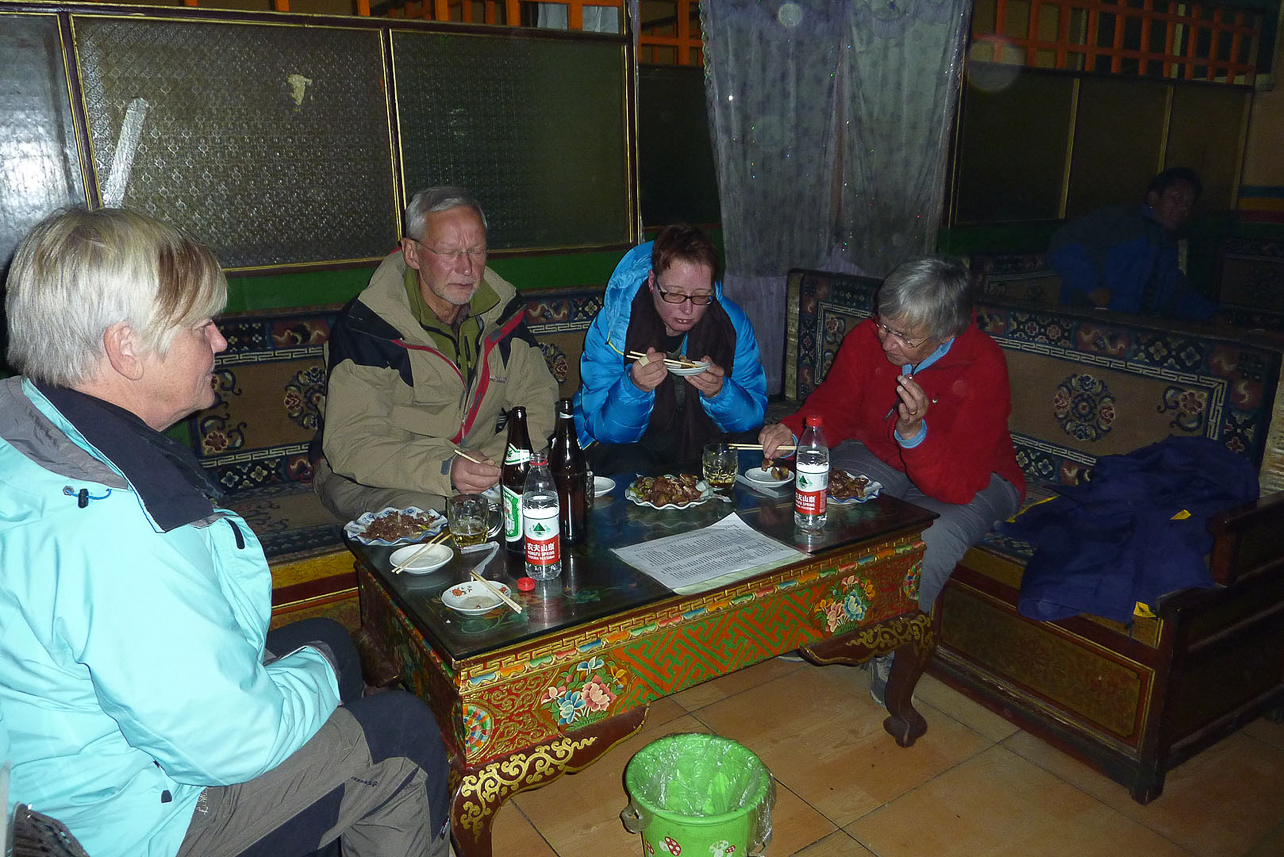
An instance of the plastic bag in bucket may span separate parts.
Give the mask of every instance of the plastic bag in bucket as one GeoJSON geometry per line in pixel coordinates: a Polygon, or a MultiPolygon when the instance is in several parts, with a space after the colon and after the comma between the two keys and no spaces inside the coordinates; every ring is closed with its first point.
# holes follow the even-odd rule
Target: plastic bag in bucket
{"type": "Polygon", "coordinates": [[[771,839],[771,813],[775,800],[774,784],[769,771],[756,755],[738,743],[719,736],[695,733],[670,735],[646,746],[631,759],[625,771],[625,783],[631,802],[620,815],[628,831],[643,834],[643,855],[670,855],[674,857],[743,857],[763,854],[771,839]]]}

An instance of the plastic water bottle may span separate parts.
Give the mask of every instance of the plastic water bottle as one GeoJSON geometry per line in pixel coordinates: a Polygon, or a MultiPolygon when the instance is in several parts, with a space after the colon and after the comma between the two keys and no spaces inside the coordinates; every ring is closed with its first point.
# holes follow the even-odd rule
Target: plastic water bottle
{"type": "Polygon", "coordinates": [[[526,572],[528,576],[536,580],[545,580],[557,577],[561,571],[559,504],[557,488],[548,465],[547,452],[533,453],[522,497],[522,518],[526,572]]]}
{"type": "Polygon", "coordinates": [[[830,465],[828,448],[822,430],[822,419],[818,416],[808,416],[806,420],[806,427],[799,442],[796,455],[795,525],[804,531],[817,532],[824,527],[827,517],[827,493],[830,465]]]}

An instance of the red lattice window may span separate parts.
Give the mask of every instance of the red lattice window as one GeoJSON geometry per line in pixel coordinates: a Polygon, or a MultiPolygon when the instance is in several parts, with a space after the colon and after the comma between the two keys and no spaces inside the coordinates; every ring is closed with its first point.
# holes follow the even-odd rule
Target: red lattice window
{"type": "Polygon", "coordinates": [[[1263,18],[1260,12],[1212,4],[1155,0],[977,0],[973,18],[971,59],[1057,69],[1251,85],[1254,79],[1263,18]]]}

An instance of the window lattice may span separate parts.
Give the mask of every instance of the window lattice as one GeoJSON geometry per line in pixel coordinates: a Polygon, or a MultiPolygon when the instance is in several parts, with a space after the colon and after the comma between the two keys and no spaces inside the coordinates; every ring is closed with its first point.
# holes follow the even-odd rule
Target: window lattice
{"type": "Polygon", "coordinates": [[[1262,13],[1213,4],[1154,0],[985,0],[976,4],[973,18],[971,59],[1046,68],[1240,84],[1253,83],[1263,20],[1262,13]]]}

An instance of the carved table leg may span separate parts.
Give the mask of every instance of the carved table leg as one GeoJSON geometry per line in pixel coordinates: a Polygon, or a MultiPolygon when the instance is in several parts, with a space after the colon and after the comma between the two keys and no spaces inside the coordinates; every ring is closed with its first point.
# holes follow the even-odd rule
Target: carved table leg
{"type": "Polygon", "coordinates": [[[642,706],[550,740],[476,766],[464,767],[453,795],[451,809],[452,837],[458,857],[492,857],[491,830],[495,815],[505,800],[520,792],[545,785],[565,774],[583,769],[611,748],[638,730],[645,719],[648,707],[642,706]]]}
{"type": "Polygon", "coordinates": [[[885,695],[889,717],[884,720],[884,727],[902,747],[910,747],[926,730],[926,722],[912,705],[913,692],[930,659],[935,643],[930,617],[922,613],[900,615],[800,649],[809,660],[818,664],[842,663],[859,664],[871,658],[896,652],[896,658],[885,695]]]}
{"type": "Polygon", "coordinates": [[[889,715],[883,722],[885,730],[894,737],[901,747],[910,747],[926,730],[925,718],[912,706],[913,692],[930,659],[934,646],[934,638],[929,617],[921,614],[907,628],[913,637],[896,649],[896,655],[884,697],[889,715]]]}

